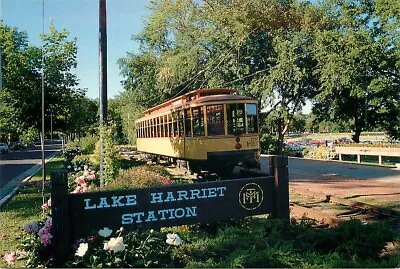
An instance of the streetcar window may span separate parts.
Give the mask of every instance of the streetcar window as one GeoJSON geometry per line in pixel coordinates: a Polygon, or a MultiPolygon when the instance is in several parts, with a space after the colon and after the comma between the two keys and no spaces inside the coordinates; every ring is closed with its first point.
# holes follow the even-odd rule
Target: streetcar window
{"type": "Polygon", "coordinates": [[[173,137],[173,130],[172,119],[172,115],[170,115],[172,114],[168,115],[168,120],[169,136],[172,137],[173,137]]]}
{"type": "Polygon", "coordinates": [[[157,128],[158,133],[157,137],[162,137],[162,117],[158,117],[158,121],[157,128]]]}
{"type": "Polygon", "coordinates": [[[224,107],[221,103],[221,105],[210,105],[206,106],[207,116],[207,121],[208,135],[212,136],[213,135],[223,135],[225,134],[224,129],[224,107]]]}
{"type": "Polygon", "coordinates": [[[243,133],[245,133],[245,109],[244,104],[228,104],[227,107],[227,112],[228,130],[228,134],[232,134],[235,135],[243,133]]]}
{"type": "Polygon", "coordinates": [[[185,136],[187,137],[191,137],[191,127],[192,123],[191,120],[190,109],[186,109],[184,110],[185,124],[185,136]]]}
{"type": "Polygon", "coordinates": [[[164,130],[163,137],[167,137],[168,135],[168,129],[167,131],[168,126],[167,123],[168,125],[168,120],[167,115],[164,115],[163,118],[163,122],[164,130]]]}
{"type": "Polygon", "coordinates": [[[257,108],[256,104],[246,104],[246,109],[247,129],[248,133],[256,133],[258,132],[257,113],[257,108]]]}
{"type": "Polygon", "coordinates": [[[172,115],[173,119],[173,129],[174,137],[178,137],[179,135],[179,123],[178,125],[179,119],[179,112],[175,111],[172,115]]]}
{"type": "Polygon", "coordinates": [[[151,120],[151,129],[152,133],[151,131],[151,137],[154,138],[155,136],[155,119],[151,119],[150,122],[151,120]]]}
{"type": "Polygon", "coordinates": [[[155,137],[159,137],[159,119],[158,117],[154,119],[155,125],[155,137]]]}
{"type": "Polygon", "coordinates": [[[195,107],[197,108],[192,108],[193,126],[193,136],[204,136],[205,133],[204,128],[204,122],[203,111],[203,107],[195,107]]]}
{"type": "Polygon", "coordinates": [[[178,113],[178,121],[179,135],[180,137],[184,137],[184,121],[183,112],[181,109],[178,113]]]}
{"type": "Polygon", "coordinates": [[[149,120],[148,121],[149,135],[148,133],[150,139],[152,137],[153,129],[152,124],[152,120],[151,119],[149,120]]]}

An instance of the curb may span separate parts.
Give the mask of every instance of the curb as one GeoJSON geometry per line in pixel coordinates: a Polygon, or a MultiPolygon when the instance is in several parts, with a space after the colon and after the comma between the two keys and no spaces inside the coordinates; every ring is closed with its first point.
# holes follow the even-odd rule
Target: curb
{"type": "MultiPolygon", "coordinates": [[[[30,180],[41,168],[41,161],[22,173],[14,178],[8,183],[4,186],[2,192],[6,193],[6,195],[0,199],[0,210],[9,202],[16,193],[18,190],[21,184],[26,182],[30,180]]],[[[46,159],[45,162],[46,163],[52,160],[59,152],[55,152],[46,159]]]]}

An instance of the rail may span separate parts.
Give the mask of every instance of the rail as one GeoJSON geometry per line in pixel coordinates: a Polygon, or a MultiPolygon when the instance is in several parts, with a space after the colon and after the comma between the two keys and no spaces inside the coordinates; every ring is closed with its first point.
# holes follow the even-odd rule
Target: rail
{"type": "Polygon", "coordinates": [[[336,147],[335,150],[339,155],[339,160],[342,161],[342,155],[357,155],[357,162],[361,164],[361,155],[372,156],[378,156],[378,161],[381,166],[382,164],[382,156],[393,157],[400,157],[400,148],[389,148],[367,147],[344,147],[340,146],[342,147],[336,147]]]}

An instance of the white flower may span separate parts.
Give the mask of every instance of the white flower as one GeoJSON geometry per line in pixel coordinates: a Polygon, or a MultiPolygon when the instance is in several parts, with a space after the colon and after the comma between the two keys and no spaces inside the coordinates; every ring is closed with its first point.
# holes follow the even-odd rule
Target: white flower
{"type": "Polygon", "coordinates": [[[179,246],[183,241],[176,233],[170,234],[169,232],[167,235],[166,243],[172,245],[179,246]]]}
{"type": "Polygon", "coordinates": [[[99,230],[98,234],[100,235],[98,236],[105,237],[109,237],[111,235],[112,231],[112,230],[106,227],[103,227],[105,228],[99,230]]]}
{"type": "Polygon", "coordinates": [[[118,237],[116,238],[111,238],[108,242],[104,244],[104,250],[110,250],[115,252],[119,252],[124,250],[126,245],[124,244],[123,243],[123,237],[118,237]]]}
{"type": "Polygon", "coordinates": [[[153,233],[155,231],[152,229],[151,228],[150,233],[153,233]]]}
{"type": "Polygon", "coordinates": [[[117,230],[117,232],[121,232],[125,229],[123,227],[119,227],[121,228],[117,230]]]}
{"type": "Polygon", "coordinates": [[[75,254],[76,256],[83,257],[87,251],[88,249],[88,243],[80,243],[80,244],[75,254]]]}

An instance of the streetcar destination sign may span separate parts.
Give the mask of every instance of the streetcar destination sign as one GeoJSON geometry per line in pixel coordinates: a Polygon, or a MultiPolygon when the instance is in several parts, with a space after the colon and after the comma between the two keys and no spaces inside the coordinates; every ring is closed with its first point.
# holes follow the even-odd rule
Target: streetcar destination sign
{"type": "Polygon", "coordinates": [[[218,181],[202,183],[163,186],[135,189],[98,192],[79,194],[68,194],[70,221],[80,224],[73,230],[73,234],[77,236],[96,231],[101,228],[106,227],[117,229],[122,226],[130,231],[138,227],[145,227],[154,228],[187,224],[214,222],[220,220],[244,217],[245,216],[269,213],[273,210],[274,184],[272,176],[254,178],[218,181]]]}

